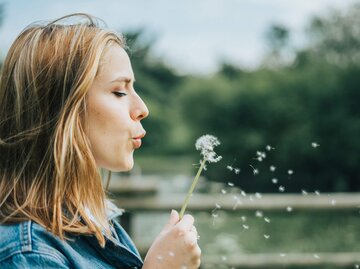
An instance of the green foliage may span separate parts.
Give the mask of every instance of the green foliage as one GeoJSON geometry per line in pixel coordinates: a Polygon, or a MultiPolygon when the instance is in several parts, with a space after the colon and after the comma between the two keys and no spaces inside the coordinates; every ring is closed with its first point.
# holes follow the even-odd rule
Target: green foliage
{"type": "Polygon", "coordinates": [[[152,58],[152,45],[154,40],[144,40],[144,32],[140,30],[127,34],[131,57],[137,81],[135,85],[139,93],[144,99],[150,110],[150,117],[143,122],[148,133],[143,150],[138,153],[145,161],[147,156],[192,155],[195,162],[200,158],[194,147],[194,142],[199,136],[208,133],[218,136],[223,145],[219,149],[219,154],[225,158],[221,163],[211,164],[205,174],[209,179],[219,181],[232,181],[246,191],[279,192],[279,185],[285,186],[285,192],[298,192],[304,189],[308,191],[360,191],[360,171],[358,167],[360,144],[358,137],[360,133],[360,107],[357,103],[360,99],[360,31],[360,5],[355,5],[346,12],[334,11],[322,17],[313,18],[308,29],[308,47],[295,51],[291,51],[290,38],[291,34],[285,25],[273,25],[267,33],[267,41],[270,49],[264,66],[252,71],[246,71],[232,64],[222,63],[220,71],[212,77],[190,76],[179,76],[163,60],[152,58]],[[260,162],[256,159],[257,155],[256,151],[264,151],[268,157],[260,162]],[[239,176],[226,169],[227,164],[241,169],[239,176]],[[286,58],[289,53],[293,54],[295,60],[290,64],[286,58]],[[274,173],[269,170],[270,164],[278,167],[274,173]],[[253,176],[253,168],[259,169],[259,175],[253,176]],[[271,145],[275,150],[266,151],[266,145],[271,145]],[[318,148],[311,147],[313,142],[320,144],[318,148]],[[278,183],[274,184],[271,178],[278,178],[278,183]],[[287,174],[290,169],[294,171],[293,175],[287,174]]]}

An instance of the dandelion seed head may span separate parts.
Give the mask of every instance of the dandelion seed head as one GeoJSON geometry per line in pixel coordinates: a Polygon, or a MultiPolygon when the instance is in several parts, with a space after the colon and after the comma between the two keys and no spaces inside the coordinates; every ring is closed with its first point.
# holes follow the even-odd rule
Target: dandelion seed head
{"type": "Polygon", "coordinates": [[[206,134],[208,135],[204,135],[197,139],[196,143],[195,144],[196,149],[201,151],[201,154],[206,161],[211,163],[215,163],[221,160],[222,158],[223,157],[217,155],[214,151],[214,147],[220,145],[220,141],[214,136],[210,135],[206,134]]]}

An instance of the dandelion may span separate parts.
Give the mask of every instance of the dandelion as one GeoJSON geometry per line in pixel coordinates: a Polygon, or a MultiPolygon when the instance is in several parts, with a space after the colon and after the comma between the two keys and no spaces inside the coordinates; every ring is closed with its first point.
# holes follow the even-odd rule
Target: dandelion
{"type": "Polygon", "coordinates": [[[273,172],[276,170],[276,167],[272,165],[270,167],[270,171],[273,172]]]}
{"type": "Polygon", "coordinates": [[[313,148],[316,148],[320,146],[318,143],[314,142],[312,142],[311,145],[313,148]]]}
{"type": "Polygon", "coordinates": [[[187,205],[192,194],[194,190],[201,173],[205,166],[205,162],[211,163],[215,163],[221,160],[222,158],[223,157],[217,155],[214,151],[214,147],[220,145],[220,141],[214,136],[210,135],[204,135],[197,139],[197,140],[195,144],[196,149],[201,151],[200,152],[200,153],[203,157],[201,164],[193,181],[188,192],[186,197],[179,214],[180,218],[182,218],[186,209],[187,205]]]}

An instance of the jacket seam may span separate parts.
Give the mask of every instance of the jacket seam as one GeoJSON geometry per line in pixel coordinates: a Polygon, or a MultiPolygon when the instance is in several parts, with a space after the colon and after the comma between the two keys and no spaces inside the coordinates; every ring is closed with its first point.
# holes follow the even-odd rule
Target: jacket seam
{"type": "Polygon", "coordinates": [[[6,260],[17,255],[22,255],[26,256],[34,254],[47,256],[50,257],[54,258],[56,261],[67,266],[68,266],[68,263],[63,259],[57,255],[49,252],[46,252],[37,250],[33,250],[30,252],[27,251],[25,252],[21,250],[17,250],[4,257],[1,261],[0,259],[1,262],[7,261],[6,260]]]}

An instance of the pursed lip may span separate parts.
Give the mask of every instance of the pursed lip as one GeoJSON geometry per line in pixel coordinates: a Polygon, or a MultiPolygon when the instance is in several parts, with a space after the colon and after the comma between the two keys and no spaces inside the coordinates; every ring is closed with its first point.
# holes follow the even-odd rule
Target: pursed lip
{"type": "Polygon", "coordinates": [[[136,149],[141,147],[142,141],[141,139],[146,135],[146,132],[145,132],[141,133],[141,134],[134,137],[132,139],[134,146],[136,149]]]}

